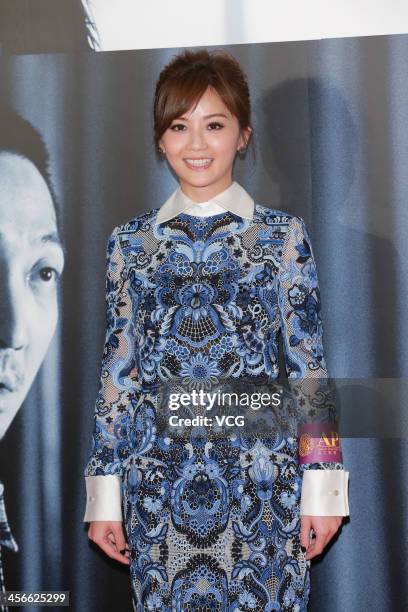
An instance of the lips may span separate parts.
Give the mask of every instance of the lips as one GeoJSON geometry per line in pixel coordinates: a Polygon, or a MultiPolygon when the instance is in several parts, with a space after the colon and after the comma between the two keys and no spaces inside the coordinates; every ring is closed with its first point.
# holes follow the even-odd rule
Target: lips
{"type": "Polygon", "coordinates": [[[17,388],[18,387],[17,380],[15,377],[10,376],[6,374],[0,374],[0,391],[5,390],[7,390],[11,392],[14,392],[17,388]]]}
{"type": "Polygon", "coordinates": [[[24,379],[24,374],[22,370],[22,366],[17,362],[14,356],[9,351],[0,352],[0,393],[18,391],[22,386],[24,379]]]}
{"type": "Polygon", "coordinates": [[[187,167],[193,170],[198,171],[202,171],[207,169],[211,164],[213,160],[213,158],[185,158],[184,161],[186,163],[187,167]]]}

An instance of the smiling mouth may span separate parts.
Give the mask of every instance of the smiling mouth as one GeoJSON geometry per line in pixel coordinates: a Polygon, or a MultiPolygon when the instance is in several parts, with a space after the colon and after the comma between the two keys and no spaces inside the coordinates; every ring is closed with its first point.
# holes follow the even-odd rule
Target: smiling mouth
{"type": "Polygon", "coordinates": [[[192,158],[185,158],[184,161],[189,168],[194,170],[201,171],[207,169],[211,164],[213,160],[213,158],[200,158],[196,159],[192,158]]]}
{"type": "Polygon", "coordinates": [[[11,393],[12,391],[10,388],[3,383],[0,383],[0,396],[6,394],[11,393]]]}

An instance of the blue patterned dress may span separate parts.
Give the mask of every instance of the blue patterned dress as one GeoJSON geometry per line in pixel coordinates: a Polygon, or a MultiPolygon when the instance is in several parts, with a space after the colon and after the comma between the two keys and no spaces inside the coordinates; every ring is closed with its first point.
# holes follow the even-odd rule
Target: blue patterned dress
{"type": "MultiPolygon", "coordinates": [[[[162,386],[181,379],[185,390],[230,381],[275,380],[279,377],[278,338],[281,333],[288,379],[326,377],[323,353],[319,290],[314,259],[303,219],[256,203],[253,219],[245,219],[229,211],[203,218],[182,213],[160,224],[156,223],[157,208],[115,228],[108,240],[106,292],[107,308],[107,330],[101,369],[101,385],[96,403],[93,445],[85,475],[121,474],[122,478],[122,505],[131,558],[130,572],[134,610],[191,611],[305,611],[309,595],[309,563],[301,549],[299,507],[302,473],[297,459],[297,437],[267,430],[255,437],[243,434],[214,436],[204,427],[188,428],[184,437],[171,436],[157,429],[158,381],[162,386]]],[[[342,465],[307,465],[342,469],[342,465]]]]}

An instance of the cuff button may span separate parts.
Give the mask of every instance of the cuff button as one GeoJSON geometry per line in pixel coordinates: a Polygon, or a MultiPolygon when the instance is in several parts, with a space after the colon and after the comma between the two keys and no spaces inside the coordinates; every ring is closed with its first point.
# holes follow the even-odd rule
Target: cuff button
{"type": "Polygon", "coordinates": [[[339,491],[340,490],[336,489],[332,491],[332,494],[336,496],[340,495],[339,494],[339,491]]]}
{"type": "Polygon", "coordinates": [[[96,499],[92,496],[89,496],[88,499],[88,501],[93,501],[96,499]]]}

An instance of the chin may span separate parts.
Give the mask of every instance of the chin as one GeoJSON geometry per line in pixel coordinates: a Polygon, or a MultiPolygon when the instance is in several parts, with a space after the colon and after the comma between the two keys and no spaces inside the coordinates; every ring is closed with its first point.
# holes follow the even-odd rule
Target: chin
{"type": "Polygon", "coordinates": [[[5,413],[0,421],[0,440],[2,440],[14,419],[21,405],[21,402],[10,402],[8,407],[5,411],[5,413]]]}
{"type": "Polygon", "coordinates": [[[206,175],[202,174],[204,175],[196,175],[183,178],[184,181],[194,186],[206,186],[219,182],[219,180],[217,177],[206,175]]]}

